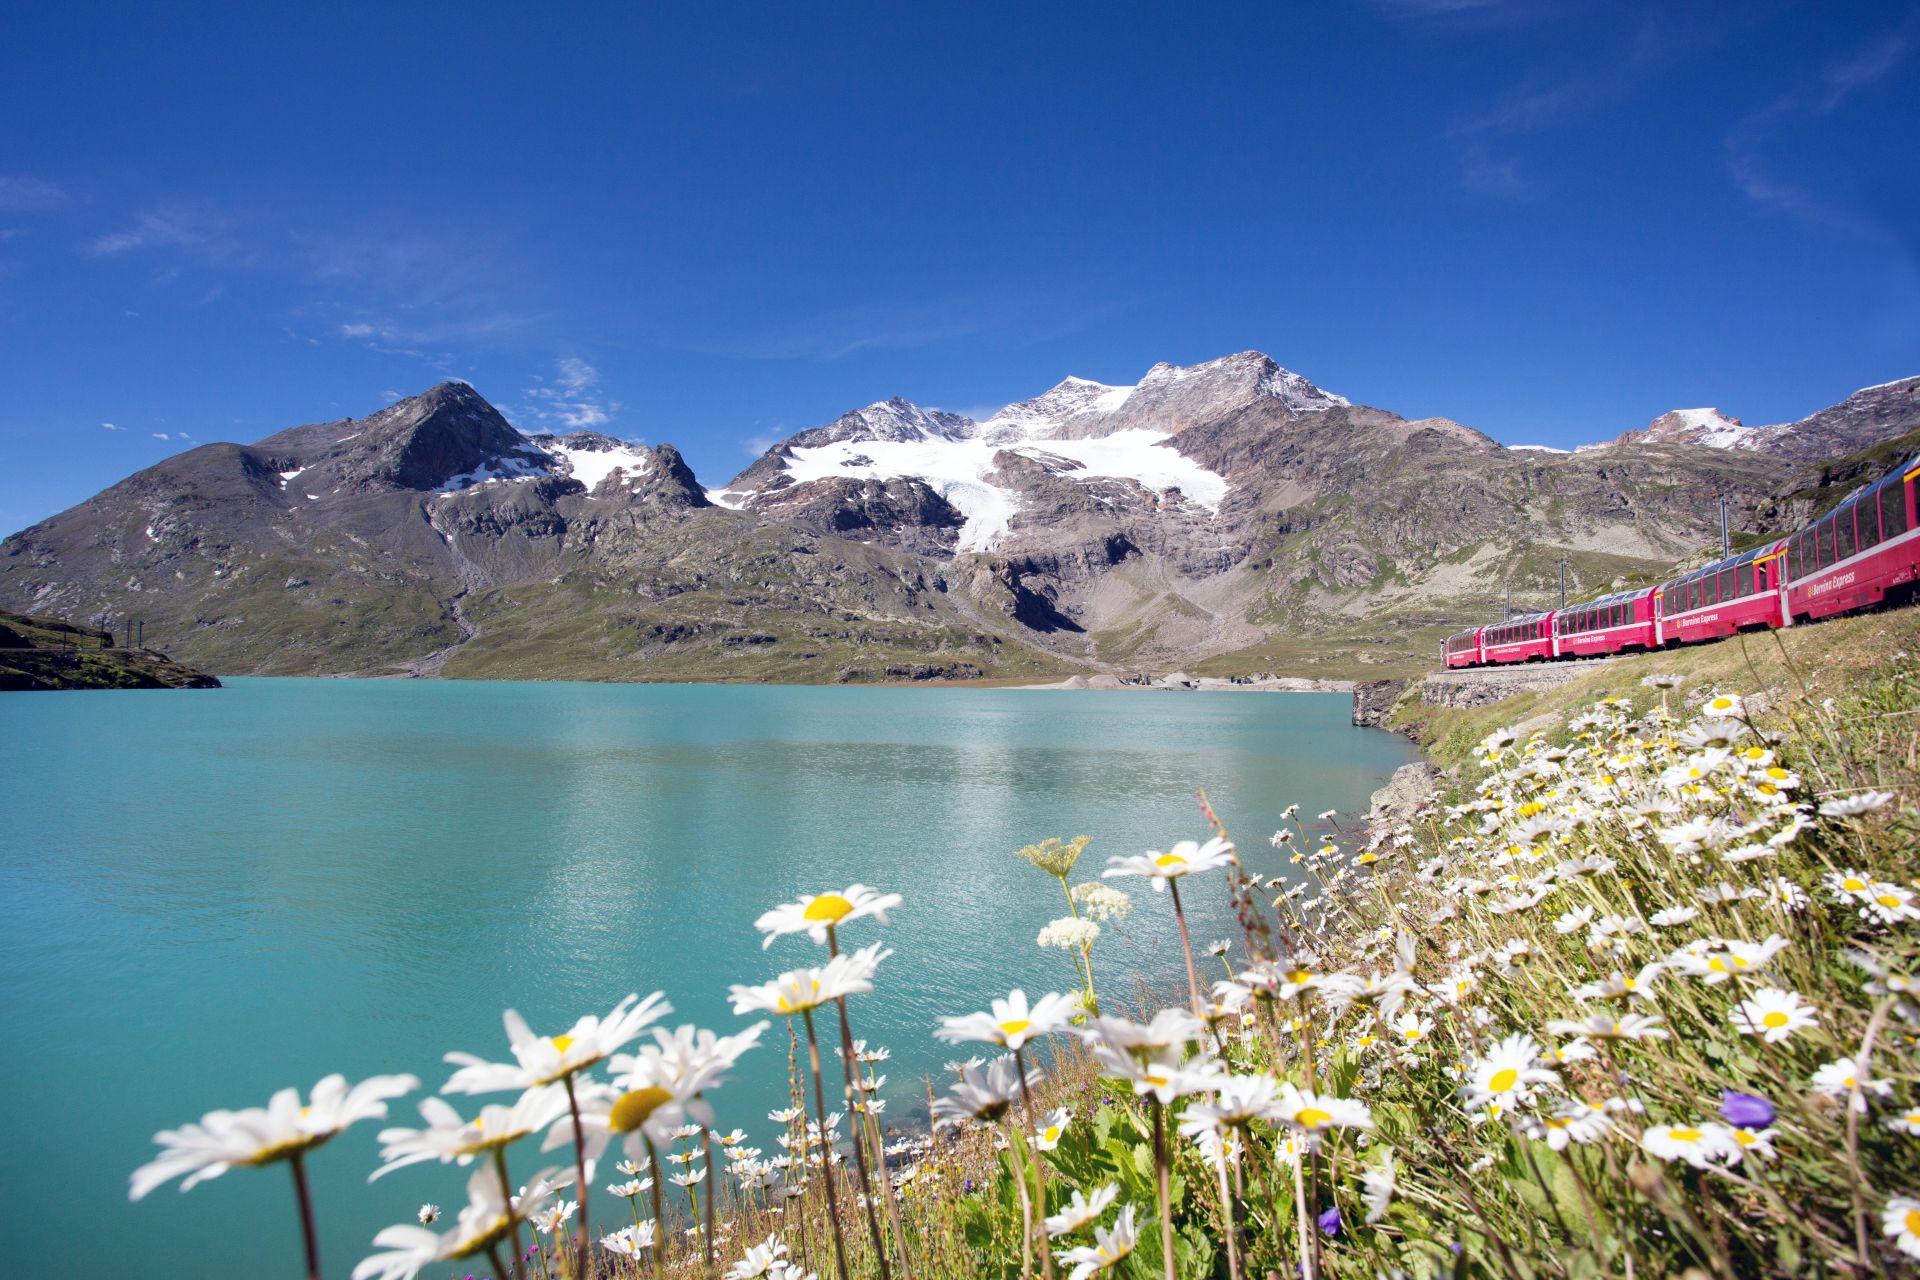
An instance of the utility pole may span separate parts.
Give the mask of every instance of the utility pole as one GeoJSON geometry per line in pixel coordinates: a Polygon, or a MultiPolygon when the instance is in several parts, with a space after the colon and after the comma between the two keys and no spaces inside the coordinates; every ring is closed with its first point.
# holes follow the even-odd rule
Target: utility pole
{"type": "Polygon", "coordinates": [[[1566,607],[1566,575],[1567,561],[1563,558],[1559,561],[1560,581],[1560,602],[1559,607],[1563,612],[1566,607]]]}
{"type": "Polygon", "coordinates": [[[1730,541],[1728,507],[1726,498],[1723,494],[1719,500],[1723,558],[1730,555],[1730,541]]]}

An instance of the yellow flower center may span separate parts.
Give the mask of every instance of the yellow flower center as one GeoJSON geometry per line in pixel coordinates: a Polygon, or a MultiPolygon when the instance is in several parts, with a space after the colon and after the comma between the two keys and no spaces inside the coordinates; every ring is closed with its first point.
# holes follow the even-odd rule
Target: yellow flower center
{"type": "Polygon", "coordinates": [[[1503,1068],[1494,1074],[1489,1081],[1489,1088],[1491,1092],[1502,1093],[1511,1089],[1517,1082],[1519,1073],[1515,1069],[1509,1068],[1503,1068]]]}
{"type": "Polygon", "coordinates": [[[1411,1028],[1404,1032],[1405,1038],[1411,1041],[1417,1040],[1421,1037],[1422,1033],[1418,1028],[1411,1028]]]}
{"type": "Polygon", "coordinates": [[[1050,1143],[1057,1142],[1061,1134],[1061,1130],[1059,1126],[1048,1126],[1043,1132],[1043,1140],[1050,1143]]]}
{"type": "Polygon", "coordinates": [[[1703,1137],[1702,1132],[1696,1129],[1686,1128],[1675,1128],[1670,1131],[1670,1136],[1673,1140],[1690,1143],[1697,1142],[1703,1137]]]}
{"type": "Polygon", "coordinates": [[[571,1035],[558,1035],[550,1038],[552,1044],[557,1053],[564,1055],[575,1041],[571,1035]]]}
{"type": "Polygon", "coordinates": [[[1789,1021],[1788,1014],[1776,1010],[1766,1013],[1761,1020],[1764,1026],[1771,1028],[1778,1028],[1786,1026],[1789,1021]]]}
{"type": "Polygon", "coordinates": [[[1317,1108],[1307,1107],[1298,1112],[1295,1118],[1296,1122],[1303,1127],[1314,1128],[1329,1122],[1332,1118],[1330,1113],[1317,1108]]]}
{"type": "Polygon", "coordinates": [[[1007,1038],[1011,1038],[1024,1032],[1030,1027],[1031,1023],[1027,1020],[1015,1020],[998,1024],[1000,1029],[1007,1038]]]}
{"type": "Polygon", "coordinates": [[[847,917],[853,910],[853,904],[843,896],[836,894],[824,894],[813,898],[804,909],[802,914],[805,919],[816,922],[836,923],[847,917]]]}
{"type": "Polygon", "coordinates": [[[616,1133],[629,1133],[638,1130],[659,1106],[671,1100],[671,1095],[664,1089],[654,1085],[626,1093],[615,1102],[609,1115],[609,1127],[616,1133]]]}
{"type": "Polygon", "coordinates": [[[1756,1136],[1744,1129],[1738,1129],[1733,1132],[1734,1140],[1742,1147],[1751,1146],[1758,1140],[1756,1136]]]}
{"type": "Polygon", "coordinates": [[[1158,856],[1154,861],[1154,865],[1163,868],[1187,865],[1187,858],[1171,853],[1165,853],[1158,856]]]}
{"type": "Polygon", "coordinates": [[[1904,1225],[1906,1233],[1911,1235],[1920,1236],[1920,1209],[1906,1211],[1904,1219],[1904,1225]]]}
{"type": "Polygon", "coordinates": [[[1842,885],[1843,889],[1852,892],[1858,892],[1869,887],[1865,881],[1852,877],[1843,878],[1842,885]]]}
{"type": "Polygon", "coordinates": [[[1310,970],[1300,969],[1288,971],[1285,976],[1289,983],[1297,985],[1303,984],[1311,980],[1313,976],[1310,970]]]}
{"type": "Polygon", "coordinates": [[[1874,901],[1885,908],[1893,909],[1901,906],[1901,900],[1898,896],[1889,894],[1875,895],[1874,901]]]}

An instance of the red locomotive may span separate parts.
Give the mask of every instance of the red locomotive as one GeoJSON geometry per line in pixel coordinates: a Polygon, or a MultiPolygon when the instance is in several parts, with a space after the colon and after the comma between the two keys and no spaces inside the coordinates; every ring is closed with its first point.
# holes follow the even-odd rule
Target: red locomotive
{"type": "Polygon", "coordinates": [[[1559,610],[1511,618],[1454,635],[1441,644],[1442,665],[1449,668],[1594,656],[1717,640],[1741,631],[1779,627],[1879,605],[1890,596],[1909,596],[1920,577],[1920,511],[1916,511],[1920,456],[1915,457],[1794,535],[1725,558],[1651,588],[1616,593],[1559,610]]]}

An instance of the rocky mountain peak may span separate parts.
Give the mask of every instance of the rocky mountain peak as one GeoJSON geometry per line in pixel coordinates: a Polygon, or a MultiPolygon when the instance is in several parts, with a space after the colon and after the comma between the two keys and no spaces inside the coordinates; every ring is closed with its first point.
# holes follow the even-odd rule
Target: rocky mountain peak
{"type": "Polygon", "coordinates": [[[1093,425],[1119,408],[1136,389],[1131,386],[1117,387],[1082,378],[1070,376],[1039,396],[1006,406],[981,425],[981,434],[991,442],[1005,442],[1070,434],[1069,428],[1078,424],[1093,425]]]}
{"type": "Polygon", "coordinates": [[[1614,443],[1673,444],[1695,444],[1710,447],[1747,447],[1743,439],[1751,430],[1737,418],[1726,414],[1717,408],[1705,407],[1672,410],[1654,419],[1646,428],[1623,433],[1614,443]]]}
{"type": "Polygon", "coordinates": [[[1322,389],[1258,351],[1245,351],[1187,367],[1163,362],[1154,365],[1115,414],[1110,430],[1149,426],[1177,433],[1187,427],[1220,418],[1236,409],[1262,400],[1276,402],[1288,414],[1298,416],[1349,405],[1346,399],[1322,389]]]}
{"type": "Polygon", "coordinates": [[[513,466],[532,463],[526,440],[471,384],[449,380],[360,419],[297,427],[261,441],[254,450],[270,458],[283,476],[315,471],[309,481],[324,479],[329,492],[366,492],[440,489],[462,477],[513,466]]]}

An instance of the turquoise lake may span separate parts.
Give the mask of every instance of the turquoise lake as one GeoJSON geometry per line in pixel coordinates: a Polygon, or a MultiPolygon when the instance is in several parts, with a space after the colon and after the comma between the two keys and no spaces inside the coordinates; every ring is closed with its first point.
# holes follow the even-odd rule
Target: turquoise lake
{"type": "MultiPolygon", "coordinates": [[[[1107,858],[1206,835],[1192,792],[1204,784],[1253,870],[1280,875],[1285,859],[1266,842],[1288,803],[1353,817],[1414,748],[1389,733],[1351,728],[1346,695],[250,680],[216,691],[19,695],[0,699],[6,785],[0,860],[9,924],[0,943],[0,1011],[13,1038],[0,1061],[0,1189],[15,1236],[8,1254],[36,1274],[227,1280],[298,1274],[298,1226],[285,1167],[234,1170],[182,1196],[170,1185],[130,1205],[126,1178],[154,1152],[150,1135],[216,1108],[261,1105],[276,1087],[405,1071],[438,1088],[449,1049],[508,1058],[500,1011],[511,1005],[548,1033],[631,992],[666,991],[680,1021],[737,1030],[725,992],[818,956],[803,936],[762,951],[752,920],[775,902],[860,881],[907,896],[890,926],[849,925],[846,942],[892,945],[874,994],[854,1000],[855,1034],[889,1046],[888,1121],[924,1118],[924,1076],[960,1053],[931,1039],[938,1014],[972,1012],[1017,984],[1034,994],[1071,986],[1072,962],[1033,939],[1065,907],[1057,884],[1010,853],[1047,835],[1095,837],[1074,879],[1096,878],[1107,858]]],[[[345,1278],[380,1226],[408,1220],[422,1201],[458,1206],[465,1171],[421,1165],[369,1185],[379,1123],[353,1129],[311,1157],[325,1274],[345,1278]]],[[[1108,994],[1184,981],[1168,898],[1120,880],[1137,904],[1095,947],[1095,974],[1108,994]]],[[[785,1101],[785,1030],[777,1029],[715,1098],[722,1127],[742,1126],[773,1151],[766,1112],[785,1101]]],[[[1185,893],[1201,945],[1231,928],[1222,882],[1201,878],[1185,893]]],[[[615,1226],[622,1213],[603,1193],[592,1201],[596,1225],[615,1226]]],[[[393,1104],[393,1122],[417,1123],[413,1098],[393,1104]]],[[[516,1173],[531,1174],[537,1153],[513,1151],[516,1173]]]]}

